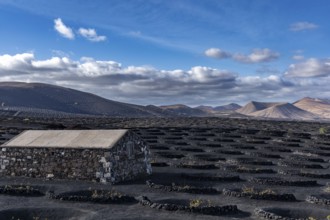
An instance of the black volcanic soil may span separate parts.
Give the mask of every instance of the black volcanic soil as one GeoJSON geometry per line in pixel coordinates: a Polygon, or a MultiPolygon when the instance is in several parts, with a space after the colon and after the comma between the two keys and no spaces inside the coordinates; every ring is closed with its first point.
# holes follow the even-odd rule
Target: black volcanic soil
{"type": "Polygon", "coordinates": [[[326,219],[330,212],[329,201],[330,195],[330,136],[319,134],[319,129],[330,125],[312,122],[262,121],[238,119],[212,118],[142,118],[138,119],[116,118],[79,118],[55,120],[49,118],[41,119],[8,118],[4,115],[0,120],[0,143],[3,143],[26,129],[98,129],[131,128],[149,144],[152,154],[153,173],[149,178],[119,184],[112,186],[92,182],[36,179],[17,177],[0,177],[0,219],[162,219],[265,219],[269,217],[297,219],[326,219]],[[90,199],[93,191],[98,192],[112,192],[114,197],[98,200],[90,199]],[[125,195],[128,200],[117,199],[116,195],[125,195]],[[63,195],[70,199],[61,200],[63,195]]]}

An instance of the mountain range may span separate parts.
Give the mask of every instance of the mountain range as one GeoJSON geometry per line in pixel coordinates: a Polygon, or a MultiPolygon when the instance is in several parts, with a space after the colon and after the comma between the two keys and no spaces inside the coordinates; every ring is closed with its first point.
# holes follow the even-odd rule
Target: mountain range
{"type": "Polygon", "coordinates": [[[306,97],[294,103],[293,104],[297,107],[304,110],[312,113],[316,115],[321,118],[330,118],[330,100],[324,99],[320,99],[314,98],[306,97]]]}
{"type": "Polygon", "coordinates": [[[299,108],[294,105],[290,103],[269,103],[255,102],[251,102],[246,105],[238,110],[236,111],[238,112],[245,115],[261,118],[283,119],[306,120],[312,120],[320,118],[316,115],[312,113],[299,108]]]}
{"type": "Polygon", "coordinates": [[[227,105],[222,105],[214,107],[201,105],[193,108],[186,105],[180,104],[158,106],[152,105],[143,106],[115,101],[106,99],[96,95],[68,88],[53,85],[38,83],[6,82],[0,82],[0,114],[8,114],[26,116],[54,117],[95,116],[124,117],[190,117],[225,116],[266,118],[275,119],[306,120],[313,120],[330,119],[330,100],[306,97],[293,103],[277,102],[260,102],[252,101],[248,103],[243,107],[235,103],[231,103],[227,105]]]}

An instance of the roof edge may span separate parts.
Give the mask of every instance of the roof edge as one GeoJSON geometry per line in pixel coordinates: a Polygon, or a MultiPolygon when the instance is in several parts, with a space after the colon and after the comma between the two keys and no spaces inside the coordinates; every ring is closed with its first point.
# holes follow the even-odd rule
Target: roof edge
{"type": "MultiPolygon", "coordinates": [[[[26,130],[17,135],[4,143],[0,147],[4,148],[8,147],[9,148],[50,148],[73,149],[109,149],[113,147],[123,138],[127,135],[127,134],[133,132],[129,129],[96,129],[92,130],[26,130]],[[89,131],[93,132],[91,136],[90,140],[96,139],[100,137],[101,142],[97,142],[94,146],[88,142],[88,134],[84,134],[87,136],[86,142],[84,142],[84,139],[78,139],[75,142],[75,138],[71,139],[71,146],[69,142],[62,144],[60,143],[57,147],[56,145],[57,141],[55,139],[53,143],[46,142],[44,145],[40,143],[34,146],[34,141],[23,143],[23,144],[16,140],[22,137],[22,139],[27,138],[23,136],[30,132],[39,132],[51,133],[52,131],[60,133],[61,132],[74,132],[73,134],[81,132],[88,132],[89,131]],[[114,136],[111,141],[111,131],[119,132],[114,136]],[[105,133],[98,137],[97,136],[98,131],[105,133]],[[110,140],[110,141],[104,141],[108,136],[110,140]],[[107,135],[106,131],[110,133],[107,135]],[[76,143],[78,145],[72,144],[72,143],[76,143]],[[110,145],[105,145],[110,143],[110,145]],[[96,137],[92,137],[96,135],[96,137]]],[[[36,136],[35,140],[36,139],[41,136],[36,136]]],[[[33,138],[33,133],[32,134],[32,140],[33,138]]]]}

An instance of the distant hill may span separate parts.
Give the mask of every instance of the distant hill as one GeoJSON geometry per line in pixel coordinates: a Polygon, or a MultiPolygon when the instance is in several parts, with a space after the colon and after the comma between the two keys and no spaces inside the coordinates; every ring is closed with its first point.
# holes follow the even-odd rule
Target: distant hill
{"type": "Polygon", "coordinates": [[[320,99],[314,98],[306,97],[293,103],[293,105],[299,108],[312,113],[319,116],[319,117],[326,118],[330,118],[330,100],[324,99],[320,99]]]}
{"type": "Polygon", "coordinates": [[[235,111],[237,112],[244,115],[249,115],[257,111],[263,110],[276,105],[280,104],[282,103],[272,102],[268,102],[270,103],[264,102],[260,102],[252,101],[250,102],[241,108],[235,111]]]}
{"type": "Polygon", "coordinates": [[[63,87],[46,84],[38,83],[5,82],[4,82],[0,82],[0,104],[3,109],[15,107],[19,107],[23,110],[27,108],[49,110],[65,113],[96,115],[131,117],[167,116],[173,114],[156,107],[151,108],[143,106],[124,103],[110,100],[97,96],[93,94],[80,91],[63,87]]]}
{"type": "Polygon", "coordinates": [[[219,106],[214,107],[210,106],[206,106],[202,105],[195,107],[195,109],[198,109],[203,111],[209,114],[211,114],[215,115],[220,112],[236,111],[238,109],[243,107],[235,103],[230,103],[230,104],[219,106]]]}
{"type": "Polygon", "coordinates": [[[166,110],[174,114],[176,114],[179,116],[206,116],[207,114],[208,113],[200,109],[192,108],[188,106],[180,104],[175,104],[173,105],[169,105],[159,106],[160,109],[166,110]]]}
{"type": "Polygon", "coordinates": [[[194,108],[197,109],[198,109],[208,113],[212,113],[214,110],[215,109],[211,106],[207,106],[201,105],[194,108]]]}
{"type": "Polygon", "coordinates": [[[252,113],[248,114],[251,116],[258,117],[282,119],[306,120],[311,120],[319,118],[315,115],[309,112],[303,110],[289,103],[281,103],[279,104],[273,105],[269,107],[262,110],[256,111],[252,113]]]}
{"type": "Polygon", "coordinates": [[[229,103],[231,104],[219,106],[212,108],[216,111],[234,111],[239,109],[243,106],[241,106],[235,103],[229,103]]]}

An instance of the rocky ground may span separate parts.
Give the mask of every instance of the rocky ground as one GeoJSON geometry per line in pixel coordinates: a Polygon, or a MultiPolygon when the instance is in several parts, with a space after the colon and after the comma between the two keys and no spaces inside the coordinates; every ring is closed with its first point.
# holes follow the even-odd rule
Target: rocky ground
{"type": "Polygon", "coordinates": [[[87,118],[53,120],[48,119],[8,118],[4,115],[0,120],[0,142],[3,143],[26,129],[96,129],[131,128],[149,144],[152,154],[153,173],[149,178],[119,184],[112,186],[91,182],[35,179],[16,177],[0,177],[0,219],[150,219],[310,219],[330,219],[330,135],[326,134],[330,125],[314,122],[262,121],[242,119],[210,118],[155,118],[151,119],[87,118]]]}

